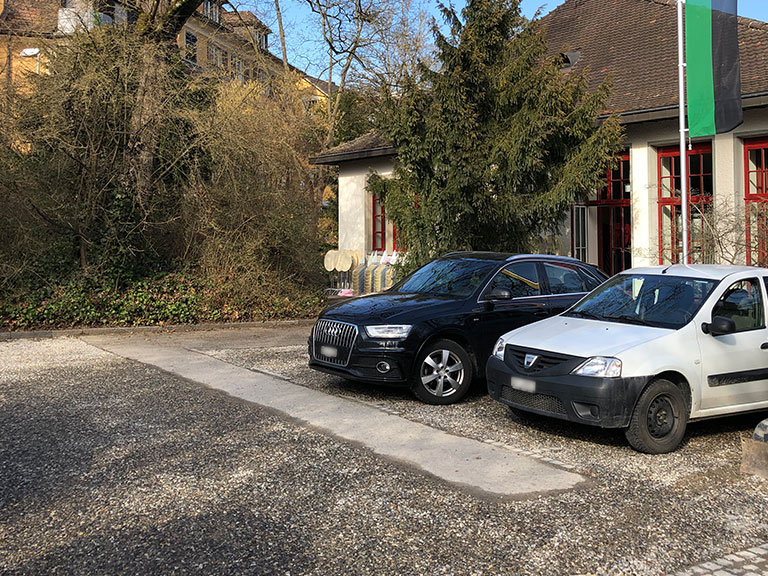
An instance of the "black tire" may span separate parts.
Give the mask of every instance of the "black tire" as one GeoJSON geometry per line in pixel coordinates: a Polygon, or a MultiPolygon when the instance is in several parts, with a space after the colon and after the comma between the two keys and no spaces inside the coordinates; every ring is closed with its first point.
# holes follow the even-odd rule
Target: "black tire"
{"type": "Polygon", "coordinates": [[[439,405],[453,404],[461,400],[469,391],[473,377],[473,368],[470,357],[463,347],[452,340],[442,339],[427,345],[417,357],[412,382],[412,389],[417,398],[428,404],[439,405]]]}
{"type": "Polygon", "coordinates": [[[671,382],[663,379],[659,379],[650,383],[640,396],[633,411],[628,428],[625,433],[626,438],[631,446],[637,451],[650,454],[660,454],[672,452],[680,445],[684,436],[689,414],[686,400],[681,389],[671,382]]]}

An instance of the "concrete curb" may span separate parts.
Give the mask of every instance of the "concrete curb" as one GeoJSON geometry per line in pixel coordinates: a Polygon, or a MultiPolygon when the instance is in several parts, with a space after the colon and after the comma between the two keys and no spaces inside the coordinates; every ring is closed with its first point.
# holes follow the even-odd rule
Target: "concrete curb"
{"type": "Polygon", "coordinates": [[[82,339],[87,343],[122,357],[150,365],[172,374],[276,411],[305,423],[332,436],[364,446],[375,453],[472,492],[492,497],[530,498],[542,494],[569,490],[589,484],[585,477],[572,471],[559,468],[556,464],[483,442],[453,435],[400,417],[363,403],[336,397],[280,379],[233,365],[207,355],[200,351],[160,345],[156,342],[131,342],[120,339],[100,338],[96,335],[82,339]]]}

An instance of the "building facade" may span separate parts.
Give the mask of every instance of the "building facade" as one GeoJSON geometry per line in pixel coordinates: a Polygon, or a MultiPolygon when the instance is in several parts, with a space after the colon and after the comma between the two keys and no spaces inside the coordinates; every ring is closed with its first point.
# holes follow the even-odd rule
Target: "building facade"
{"type": "MultiPolygon", "coordinates": [[[[626,132],[626,148],[615,168],[607,172],[604,185],[589,202],[573,208],[567,231],[570,253],[598,264],[608,272],[615,273],[633,265],[677,263],[682,257],[682,234],[678,103],[677,8],[675,0],[619,0],[609,3],[592,0],[568,1],[541,20],[551,55],[561,54],[569,69],[588,70],[592,87],[609,78],[614,90],[607,104],[608,111],[620,113],[626,132]]],[[[691,262],[714,262],[765,263],[765,241],[768,234],[762,214],[765,197],[763,160],[768,126],[768,48],[768,24],[739,17],[739,42],[744,123],[731,132],[691,141],[686,152],[689,198],[689,249],[691,262]]]]}
{"type": "Polygon", "coordinates": [[[31,73],[41,73],[46,69],[47,63],[46,54],[50,49],[80,28],[90,28],[98,24],[126,23],[130,15],[119,0],[4,0],[0,4],[0,77],[9,86],[21,86],[25,75],[31,73]]]}
{"type": "MultiPolygon", "coordinates": [[[[593,90],[608,78],[614,90],[606,105],[606,113],[619,113],[626,132],[625,148],[612,169],[607,171],[603,184],[587,202],[572,207],[556,251],[596,264],[611,274],[635,266],[680,262],[682,254],[678,101],[677,18],[676,0],[569,0],[539,21],[551,55],[562,59],[564,72],[586,70],[593,90]]],[[[739,37],[744,123],[731,132],[691,141],[685,159],[689,177],[689,249],[691,262],[722,262],[768,264],[768,46],[768,24],[739,17],[739,37]]],[[[366,175],[372,171],[388,177],[393,171],[397,152],[377,135],[371,134],[340,146],[314,159],[314,163],[339,165],[339,249],[360,251],[367,256],[377,251],[397,252],[397,234],[375,198],[365,191],[366,175]]]]}
{"type": "Polygon", "coordinates": [[[0,80],[7,86],[18,85],[26,74],[36,72],[45,66],[44,57],[44,47],[58,35],[60,2],[15,2],[11,0],[1,0],[0,5],[0,80]]]}
{"type": "MultiPolygon", "coordinates": [[[[46,66],[46,50],[81,28],[89,28],[98,24],[126,24],[134,17],[121,0],[1,0],[0,5],[0,76],[8,85],[19,86],[27,73],[44,71],[46,66]]],[[[269,51],[270,29],[249,11],[228,11],[223,6],[223,0],[202,0],[196,12],[185,24],[176,41],[189,65],[205,69],[218,69],[235,81],[266,80],[282,71],[283,62],[269,51]]],[[[297,86],[308,106],[327,98],[322,83],[290,66],[295,74],[297,86]]]]}

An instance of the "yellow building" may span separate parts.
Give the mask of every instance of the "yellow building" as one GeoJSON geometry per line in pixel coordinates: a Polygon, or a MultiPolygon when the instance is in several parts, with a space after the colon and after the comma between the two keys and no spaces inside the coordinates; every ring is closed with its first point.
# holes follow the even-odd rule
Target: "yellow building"
{"type": "MultiPolygon", "coordinates": [[[[25,74],[44,71],[46,47],[61,41],[80,27],[89,28],[98,24],[122,24],[132,19],[121,0],[0,0],[0,79],[7,87],[18,86],[25,74]]],[[[222,6],[222,0],[203,0],[197,11],[187,22],[178,37],[177,42],[185,58],[191,65],[207,69],[218,68],[235,80],[245,82],[253,79],[266,80],[284,70],[282,60],[269,52],[269,36],[272,31],[249,11],[227,11],[222,6]]],[[[289,65],[294,73],[307,106],[325,100],[326,94],[322,83],[289,65]]]]}
{"type": "MultiPolygon", "coordinates": [[[[221,0],[203,0],[195,15],[188,20],[178,37],[178,44],[186,60],[192,65],[205,69],[219,68],[233,79],[243,82],[253,80],[267,81],[283,71],[282,59],[269,52],[271,30],[249,11],[229,11],[223,8],[221,0]]],[[[289,65],[289,70],[296,75],[299,90],[303,92],[304,103],[309,107],[327,98],[327,92],[320,80],[312,77],[289,65]]]]}
{"type": "Polygon", "coordinates": [[[18,85],[25,74],[37,72],[44,68],[44,47],[57,36],[59,11],[60,2],[0,0],[0,79],[6,87],[18,85]]]}

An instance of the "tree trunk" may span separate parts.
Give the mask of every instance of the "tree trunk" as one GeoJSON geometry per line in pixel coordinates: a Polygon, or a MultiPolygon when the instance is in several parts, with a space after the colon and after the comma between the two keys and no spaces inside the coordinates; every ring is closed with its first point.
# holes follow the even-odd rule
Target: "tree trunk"
{"type": "Polygon", "coordinates": [[[289,67],[288,62],[284,28],[283,26],[281,10],[279,0],[274,0],[279,32],[280,39],[281,43],[283,66],[286,73],[289,71],[289,67]]]}
{"type": "Polygon", "coordinates": [[[164,67],[160,61],[163,57],[162,47],[150,42],[143,47],[142,59],[135,105],[132,111],[127,151],[129,155],[126,164],[128,170],[127,182],[135,188],[135,196],[141,208],[146,209],[151,196],[151,192],[156,152],[159,139],[157,121],[161,106],[159,86],[159,73],[164,67]]]}
{"type": "MultiPolygon", "coordinates": [[[[173,41],[184,26],[188,20],[202,3],[202,0],[152,0],[150,9],[147,13],[150,15],[148,32],[156,36],[161,39],[173,41]]],[[[142,0],[146,4],[147,0],[142,0]]]]}
{"type": "Polygon", "coordinates": [[[141,10],[137,31],[155,41],[148,41],[143,48],[135,106],[132,111],[127,151],[129,157],[127,163],[126,184],[135,188],[135,195],[142,209],[146,209],[151,193],[156,151],[159,139],[157,121],[159,111],[162,105],[160,92],[158,87],[166,49],[175,49],[176,36],[201,4],[203,0],[139,0],[138,4],[141,10]]]}
{"type": "Polygon", "coordinates": [[[334,55],[332,49],[329,48],[329,63],[327,89],[327,116],[329,125],[326,136],[325,149],[329,149],[333,146],[334,136],[334,124],[332,119],[334,115],[334,105],[332,93],[332,79],[334,64],[334,55]]]}

